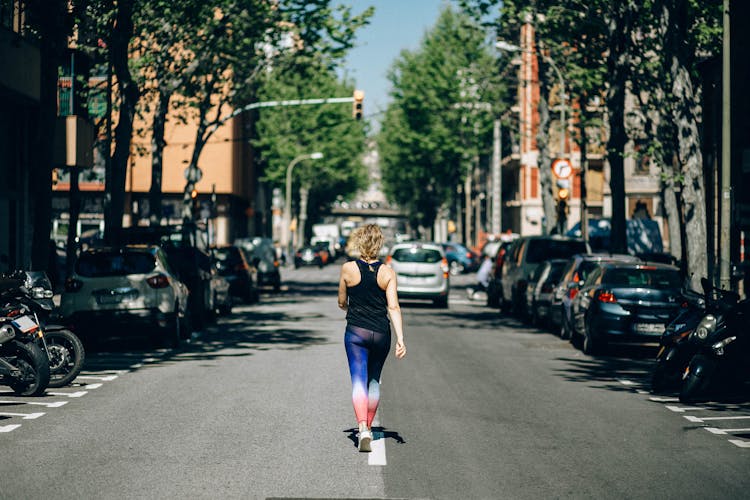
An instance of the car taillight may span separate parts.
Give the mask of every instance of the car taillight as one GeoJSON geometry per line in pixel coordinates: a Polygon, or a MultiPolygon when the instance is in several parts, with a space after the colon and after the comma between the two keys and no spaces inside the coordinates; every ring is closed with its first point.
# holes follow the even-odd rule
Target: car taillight
{"type": "Polygon", "coordinates": [[[79,280],[72,278],[68,278],[65,282],[65,291],[68,292],[75,292],[79,291],[82,287],[83,286],[83,282],[79,280]]]}
{"type": "Polygon", "coordinates": [[[165,288],[169,286],[169,279],[166,275],[159,274],[151,277],[146,280],[150,287],[156,289],[161,288],[165,288]]]}
{"type": "Polygon", "coordinates": [[[471,252],[467,252],[466,255],[467,258],[472,259],[473,257],[472,253],[471,252]]]}
{"type": "Polygon", "coordinates": [[[450,270],[447,258],[443,258],[441,261],[441,265],[443,272],[443,277],[447,279],[449,276],[449,272],[450,270]]]}
{"type": "Polygon", "coordinates": [[[617,302],[617,301],[613,293],[609,291],[603,290],[599,290],[596,295],[596,299],[601,302],[608,303],[613,303],[617,302]]]}

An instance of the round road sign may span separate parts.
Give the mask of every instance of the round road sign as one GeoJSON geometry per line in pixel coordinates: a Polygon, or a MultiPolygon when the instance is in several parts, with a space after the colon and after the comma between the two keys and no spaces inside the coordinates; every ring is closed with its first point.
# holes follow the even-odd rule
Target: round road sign
{"type": "Polygon", "coordinates": [[[555,176],[559,179],[568,179],[573,173],[573,169],[571,163],[566,159],[555,159],[552,164],[552,171],[555,176]]]}

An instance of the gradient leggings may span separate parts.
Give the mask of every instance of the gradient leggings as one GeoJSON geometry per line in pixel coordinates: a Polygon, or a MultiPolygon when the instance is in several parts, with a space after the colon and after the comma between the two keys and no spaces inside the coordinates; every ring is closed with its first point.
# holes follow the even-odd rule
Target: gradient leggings
{"type": "Polygon", "coordinates": [[[391,335],[390,330],[385,333],[377,332],[355,326],[347,325],[345,333],[345,345],[352,383],[352,399],[357,422],[366,421],[368,429],[370,428],[379,404],[380,392],[380,378],[383,366],[390,349],[391,341],[391,335]]]}

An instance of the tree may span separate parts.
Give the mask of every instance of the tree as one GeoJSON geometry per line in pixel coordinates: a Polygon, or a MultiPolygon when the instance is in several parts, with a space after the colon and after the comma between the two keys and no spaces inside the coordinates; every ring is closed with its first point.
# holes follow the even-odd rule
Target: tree
{"type": "Polygon", "coordinates": [[[391,68],[389,75],[392,85],[392,102],[386,111],[378,141],[382,167],[383,185],[387,195],[409,213],[413,226],[431,228],[440,210],[451,211],[458,220],[461,216],[461,189],[469,171],[476,167],[476,159],[491,152],[492,118],[502,112],[495,105],[501,102],[502,88],[495,68],[497,63],[481,27],[464,14],[447,7],[441,13],[434,27],[427,33],[416,51],[403,51],[391,68]]]}
{"type": "MultiPolygon", "coordinates": [[[[352,119],[351,106],[339,104],[327,104],[264,108],[258,111],[256,126],[257,138],[252,142],[260,158],[259,165],[263,171],[263,180],[271,187],[284,188],[287,168],[291,161],[298,156],[315,152],[323,152],[323,159],[299,164],[293,172],[293,190],[298,192],[301,187],[309,190],[309,209],[300,206],[300,213],[309,213],[310,219],[314,220],[340,196],[344,198],[365,187],[367,173],[360,157],[365,150],[366,123],[352,119]]],[[[350,96],[354,90],[352,83],[338,80],[334,72],[325,67],[309,67],[293,72],[270,71],[260,80],[257,97],[262,101],[323,98],[350,96]]]]}

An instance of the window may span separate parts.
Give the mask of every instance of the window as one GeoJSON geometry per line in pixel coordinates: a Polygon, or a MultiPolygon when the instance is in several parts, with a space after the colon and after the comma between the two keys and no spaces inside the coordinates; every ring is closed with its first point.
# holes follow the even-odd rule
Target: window
{"type": "Polygon", "coordinates": [[[81,255],[76,265],[76,271],[80,276],[91,277],[124,276],[134,274],[147,274],[155,269],[155,260],[154,256],[147,252],[126,252],[122,253],[106,252],[94,252],[92,253],[85,253],[81,255]]]}
{"type": "Polygon", "coordinates": [[[393,253],[392,258],[397,261],[401,262],[424,263],[436,263],[441,261],[442,257],[439,251],[433,249],[429,249],[412,247],[413,248],[406,248],[398,249],[393,253]]]}
{"type": "Polygon", "coordinates": [[[526,263],[538,263],[548,259],[562,259],[571,257],[576,254],[581,253],[586,253],[586,244],[582,241],[550,240],[546,239],[529,240],[526,258],[526,263]]]}
{"type": "Polygon", "coordinates": [[[681,284],[680,276],[678,271],[669,269],[624,268],[612,268],[607,270],[602,283],[609,285],[629,287],[668,288],[679,288],[681,284]]]}

